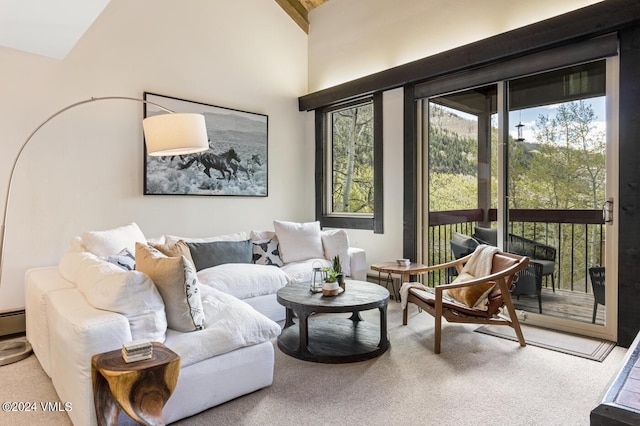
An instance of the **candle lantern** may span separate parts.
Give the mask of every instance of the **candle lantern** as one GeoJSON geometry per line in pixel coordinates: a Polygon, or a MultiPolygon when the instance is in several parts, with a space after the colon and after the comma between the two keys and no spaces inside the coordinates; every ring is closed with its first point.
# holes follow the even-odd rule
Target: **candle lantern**
{"type": "Polygon", "coordinates": [[[322,287],[325,277],[325,273],[322,268],[319,264],[314,262],[312,275],[310,282],[310,291],[313,293],[317,293],[322,292],[322,287]]]}

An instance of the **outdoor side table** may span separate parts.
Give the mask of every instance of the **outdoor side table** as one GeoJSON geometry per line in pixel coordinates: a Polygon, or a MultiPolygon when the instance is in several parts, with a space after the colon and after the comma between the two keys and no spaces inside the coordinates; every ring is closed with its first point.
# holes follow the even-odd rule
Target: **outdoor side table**
{"type": "Polygon", "coordinates": [[[120,409],[124,410],[132,419],[143,425],[164,425],[162,417],[162,410],[176,386],[180,370],[180,357],[161,343],[153,342],[153,355],[150,359],[128,363],[123,360],[121,349],[95,355],[91,358],[91,366],[95,409],[98,425],[117,425],[120,409]]]}

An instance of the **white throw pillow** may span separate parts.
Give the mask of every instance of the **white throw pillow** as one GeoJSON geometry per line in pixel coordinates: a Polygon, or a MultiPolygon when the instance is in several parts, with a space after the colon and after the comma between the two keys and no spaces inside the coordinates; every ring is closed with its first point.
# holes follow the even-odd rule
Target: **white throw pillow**
{"type": "Polygon", "coordinates": [[[109,230],[99,231],[92,231],[84,232],[81,236],[84,248],[94,254],[100,257],[106,257],[117,254],[124,249],[128,249],[131,253],[135,252],[135,242],[147,243],[147,241],[144,235],[136,223],[133,222],[127,225],[109,230]]]}
{"type": "Polygon", "coordinates": [[[258,231],[252,230],[250,233],[250,239],[254,242],[261,242],[268,241],[272,239],[277,235],[274,231],[258,231]]]}
{"type": "Polygon", "coordinates": [[[228,234],[210,237],[200,238],[189,238],[170,235],[165,235],[165,244],[174,244],[181,240],[186,242],[199,243],[211,242],[226,241],[243,241],[249,239],[246,232],[237,232],[239,233],[228,234]]]}
{"type": "Polygon", "coordinates": [[[342,229],[334,229],[332,230],[323,230],[321,234],[324,251],[324,257],[327,259],[332,261],[335,256],[339,256],[343,273],[346,277],[351,275],[349,257],[349,242],[347,232],[342,229]]]}
{"type": "Polygon", "coordinates": [[[314,258],[320,258],[324,257],[324,251],[323,249],[319,222],[300,223],[281,221],[275,221],[273,222],[276,235],[280,245],[280,254],[285,264],[287,263],[314,258]]]}
{"type": "Polygon", "coordinates": [[[160,342],[164,342],[167,324],[163,301],[155,285],[147,275],[137,271],[125,271],[115,265],[88,255],[75,257],[79,269],[76,273],[78,289],[83,293],[89,303],[96,308],[119,313],[127,317],[130,324],[132,339],[147,339],[160,342]]]}

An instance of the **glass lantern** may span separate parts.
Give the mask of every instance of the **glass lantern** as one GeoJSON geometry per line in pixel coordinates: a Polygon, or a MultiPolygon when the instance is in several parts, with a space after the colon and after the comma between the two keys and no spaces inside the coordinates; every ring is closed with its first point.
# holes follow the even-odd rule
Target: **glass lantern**
{"type": "Polygon", "coordinates": [[[310,283],[310,291],[313,293],[317,293],[322,292],[322,286],[324,281],[325,275],[326,275],[321,266],[317,266],[314,264],[311,278],[310,283]]]}

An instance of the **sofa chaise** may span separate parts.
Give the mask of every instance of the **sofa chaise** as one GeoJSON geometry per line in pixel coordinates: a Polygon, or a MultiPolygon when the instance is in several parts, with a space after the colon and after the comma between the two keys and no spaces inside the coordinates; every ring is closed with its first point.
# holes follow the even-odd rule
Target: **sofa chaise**
{"type": "Polygon", "coordinates": [[[176,389],[162,412],[166,424],[190,416],[240,396],[271,385],[274,372],[274,349],[272,341],[281,331],[276,321],[284,318],[284,308],[277,303],[275,292],[290,282],[308,281],[314,266],[327,266],[334,255],[340,255],[352,279],[366,279],[365,251],[345,246],[346,234],[343,230],[319,231],[318,223],[300,224],[274,221],[275,231],[252,231],[249,238],[243,233],[200,239],[189,239],[167,236],[148,241],[135,223],[107,231],[87,232],[73,240],[69,251],[63,255],[57,267],[35,268],[27,271],[25,278],[25,297],[27,336],[44,371],[49,375],[61,401],[72,403],[68,414],[75,425],[95,425],[96,421],[92,391],[90,361],[92,355],[120,348],[124,342],[143,339],[162,342],[181,356],[181,370],[176,389]],[[241,257],[246,260],[248,245],[252,255],[247,263],[238,263],[241,257]],[[208,261],[208,256],[219,260],[208,261]]]}

